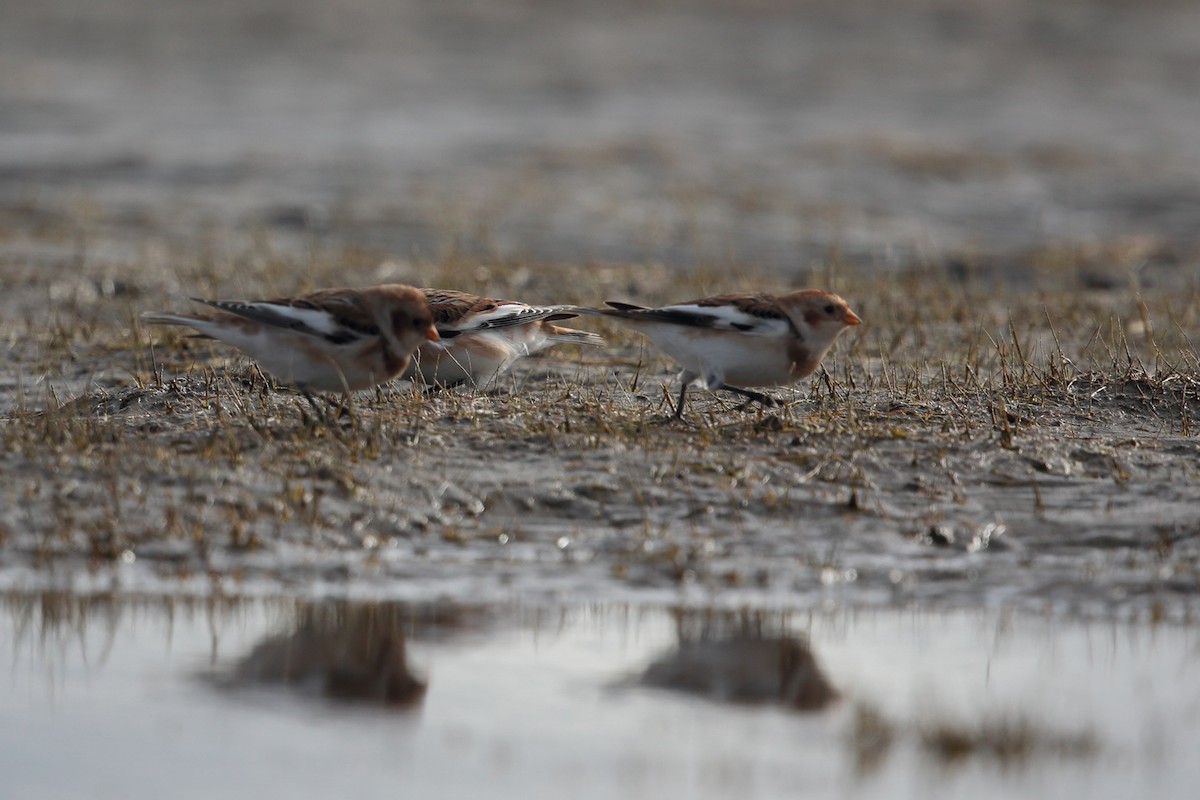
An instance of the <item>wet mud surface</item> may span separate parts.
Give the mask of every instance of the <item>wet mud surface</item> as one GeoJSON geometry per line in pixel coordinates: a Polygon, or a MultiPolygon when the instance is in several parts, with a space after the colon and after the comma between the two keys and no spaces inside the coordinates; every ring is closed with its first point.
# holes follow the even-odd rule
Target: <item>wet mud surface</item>
{"type": "MultiPolygon", "coordinates": [[[[315,421],[302,396],[274,386],[227,348],[128,327],[145,300],[98,297],[76,303],[72,333],[30,328],[9,339],[13,365],[40,364],[9,377],[4,436],[3,580],[7,587],[105,589],[359,594],[409,598],[683,601],[706,604],[1015,606],[1075,614],[1188,618],[1195,610],[1200,536],[1200,464],[1193,420],[1200,411],[1196,373],[1181,353],[1180,369],[1146,372],[1135,342],[1107,372],[1078,369],[1103,337],[1017,358],[1048,326],[1009,307],[993,326],[930,322],[919,338],[878,358],[911,310],[866,299],[864,332],[836,348],[821,375],[795,390],[779,390],[783,409],[739,408],[741,402],[697,392],[684,425],[665,422],[675,389],[672,366],[626,334],[608,329],[609,350],[527,359],[490,389],[418,390],[404,383],[354,397],[346,418],[315,421]]],[[[842,276],[844,295],[905,297],[905,285],[842,276]]],[[[624,279],[661,292],[650,274],[636,267],[624,279]]]]}

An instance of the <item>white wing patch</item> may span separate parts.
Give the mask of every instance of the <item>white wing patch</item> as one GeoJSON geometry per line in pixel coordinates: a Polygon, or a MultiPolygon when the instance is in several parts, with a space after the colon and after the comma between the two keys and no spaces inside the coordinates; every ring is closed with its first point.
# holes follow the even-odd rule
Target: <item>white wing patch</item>
{"type": "Polygon", "coordinates": [[[790,327],[787,321],[783,319],[761,317],[748,314],[731,305],[713,306],[704,306],[693,304],[679,304],[662,307],[660,310],[669,312],[674,311],[690,315],[712,318],[713,328],[719,330],[735,330],[749,335],[770,336],[780,336],[789,334],[790,327]]]}
{"type": "Polygon", "coordinates": [[[344,326],[340,325],[335,315],[325,310],[307,309],[269,303],[247,303],[246,305],[259,308],[269,314],[273,314],[300,322],[306,326],[322,334],[331,335],[344,331],[344,326]]]}
{"type": "Polygon", "coordinates": [[[537,308],[521,303],[509,302],[499,304],[494,308],[487,311],[470,314],[453,324],[443,325],[446,329],[462,332],[466,332],[489,328],[499,327],[524,321],[535,321],[556,312],[554,309],[537,308]]]}

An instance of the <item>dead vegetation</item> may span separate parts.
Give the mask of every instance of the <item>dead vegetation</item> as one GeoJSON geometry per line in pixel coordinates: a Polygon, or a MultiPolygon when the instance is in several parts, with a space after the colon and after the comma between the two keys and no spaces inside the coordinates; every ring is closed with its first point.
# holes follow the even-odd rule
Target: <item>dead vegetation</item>
{"type": "Polygon", "coordinates": [[[209,240],[179,248],[163,243],[112,261],[77,257],[78,240],[45,226],[47,261],[8,255],[0,270],[11,286],[0,322],[7,367],[2,376],[0,567],[3,582],[59,583],[117,571],[128,580],[175,586],[308,585],[314,581],[434,590],[466,574],[480,594],[557,590],[559,572],[599,593],[694,585],[718,598],[769,589],[798,600],[829,595],[890,603],[924,599],[970,604],[989,591],[1026,603],[1105,608],[1118,601],[1149,614],[1190,615],[1200,568],[1196,419],[1200,409],[1200,295],[1189,255],[1143,240],[988,257],[970,254],[883,272],[860,270],[831,253],[825,263],[788,274],[760,273],[748,266],[682,272],[651,264],[485,263],[453,253],[418,261],[353,248],[285,250],[257,231],[239,251],[209,240]],[[266,296],[377,281],[405,281],[544,302],[669,301],[726,290],[824,286],[846,296],[867,324],[838,344],[821,373],[793,390],[780,390],[785,408],[739,410],[725,398],[698,396],[691,427],[665,425],[674,367],[627,331],[588,319],[613,345],[607,350],[532,358],[490,390],[423,392],[401,383],[355,396],[342,422],[312,420],[300,396],[274,386],[246,361],[221,345],[138,328],[137,313],[178,304],[177,295],[266,296]]]}
{"type": "Polygon", "coordinates": [[[854,708],[848,740],[857,773],[865,775],[873,774],[882,768],[893,749],[906,740],[916,743],[921,754],[942,768],[951,769],[976,761],[989,762],[1003,769],[1021,769],[1036,761],[1087,761],[1096,758],[1102,750],[1098,735],[1089,728],[1067,730],[1039,721],[1028,715],[1000,712],[983,712],[968,723],[945,713],[928,715],[926,719],[903,723],[892,721],[870,704],[858,703],[854,708]]]}

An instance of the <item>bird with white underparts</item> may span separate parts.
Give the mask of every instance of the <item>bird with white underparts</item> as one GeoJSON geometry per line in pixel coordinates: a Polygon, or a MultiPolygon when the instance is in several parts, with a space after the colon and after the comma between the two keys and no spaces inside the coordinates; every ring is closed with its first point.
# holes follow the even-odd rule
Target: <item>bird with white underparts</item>
{"type": "Polygon", "coordinates": [[[496,299],[453,290],[423,289],[439,334],[438,340],[422,342],[403,376],[428,385],[449,386],[461,384],[487,385],[507,370],[519,359],[560,343],[602,346],[605,342],[597,334],[552,324],[557,321],[578,316],[569,306],[535,306],[517,301],[496,299]]]}
{"type": "Polygon", "coordinates": [[[673,417],[681,420],[688,388],[695,383],[708,390],[728,390],[765,405],[776,405],[778,401],[751,388],[789,385],[814,373],[839,334],[862,321],[841,297],[823,290],[807,289],[778,295],[750,293],[724,294],[653,308],[609,301],[606,309],[574,308],[581,313],[605,316],[636,330],[682,366],[680,390],[673,417]]]}
{"type": "Polygon", "coordinates": [[[363,288],[326,289],[295,297],[256,301],[191,299],[216,309],[216,314],[152,312],[141,315],[145,323],[187,326],[200,336],[221,340],[251,356],[268,375],[307,394],[311,392],[349,392],[374,387],[399,377],[408,366],[413,352],[424,342],[436,342],[439,337],[428,302],[421,290],[396,283],[363,288]]]}

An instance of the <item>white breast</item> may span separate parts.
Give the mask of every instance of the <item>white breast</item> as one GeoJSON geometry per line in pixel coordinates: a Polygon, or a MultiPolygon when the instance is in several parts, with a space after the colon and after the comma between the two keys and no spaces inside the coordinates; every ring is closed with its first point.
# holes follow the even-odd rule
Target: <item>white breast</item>
{"type": "Polygon", "coordinates": [[[689,372],[696,374],[711,388],[722,383],[743,387],[780,385],[790,383],[792,379],[790,359],[787,354],[788,336],[779,334],[754,336],[734,331],[714,331],[665,323],[643,323],[636,326],[658,347],[677,361],[689,372]]]}

